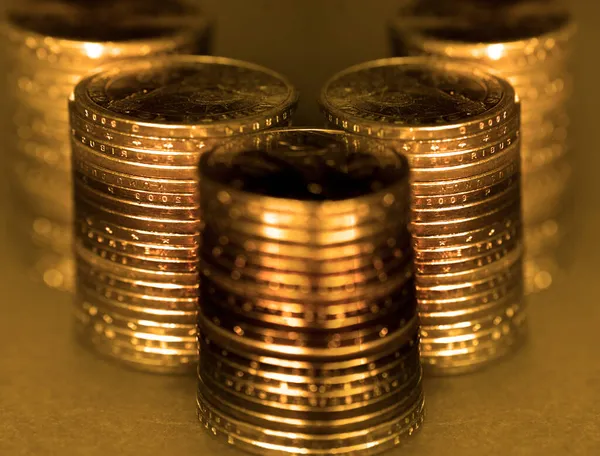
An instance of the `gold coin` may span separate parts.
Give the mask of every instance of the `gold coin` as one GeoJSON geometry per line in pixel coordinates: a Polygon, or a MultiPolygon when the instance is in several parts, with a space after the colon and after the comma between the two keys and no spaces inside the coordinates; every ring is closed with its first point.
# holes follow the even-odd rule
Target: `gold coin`
{"type": "Polygon", "coordinates": [[[139,256],[144,255],[150,258],[169,258],[193,261],[197,255],[197,248],[193,247],[192,248],[159,244],[148,244],[116,237],[104,231],[100,231],[92,228],[86,224],[82,224],[76,229],[77,234],[80,234],[80,238],[85,240],[90,245],[94,244],[100,247],[106,246],[118,252],[128,255],[139,256]]]}
{"type": "Polygon", "coordinates": [[[158,373],[188,373],[196,368],[196,356],[185,351],[172,351],[162,348],[155,348],[118,341],[106,336],[106,331],[111,335],[110,329],[106,330],[104,325],[100,324],[92,325],[86,315],[76,313],[76,334],[83,345],[91,348],[95,353],[99,353],[111,359],[115,359],[133,369],[158,373]]]}
{"type": "Polygon", "coordinates": [[[185,138],[227,136],[261,130],[287,123],[297,103],[297,92],[284,77],[263,67],[231,59],[201,56],[169,56],[171,57],[115,65],[98,74],[82,80],[74,89],[74,100],[69,109],[90,122],[116,132],[158,137],[185,138]]]}
{"type": "Polygon", "coordinates": [[[421,211],[437,211],[451,213],[450,210],[484,202],[491,199],[517,185],[520,180],[520,175],[515,176],[510,176],[506,179],[495,183],[488,187],[478,189],[468,192],[438,196],[432,195],[421,196],[419,195],[413,195],[412,201],[413,209],[413,213],[418,213],[421,211]]]}
{"type": "Polygon", "coordinates": [[[498,206],[491,210],[481,213],[475,215],[471,214],[461,218],[424,223],[420,222],[411,222],[411,231],[418,236],[442,236],[448,234],[453,234],[462,233],[475,230],[489,226],[498,221],[507,218],[511,214],[520,212],[521,203],[519,198],[515,197],[504,201],[498,206]]]}
{"type": "Polygon", "coordinates": [[[124,277],[141,280],[172,282],[185,285],[192,285],[197,283],[197,274],[189,272],[179,272],[175,273],[166,271],[159,271],[137,268],[123,265],[95,255],[91,252],[80,245],[76,239],[74,247],[78,261],[83,261],[97,268],[105,270],[109,270],[122,275],[124,277]]]}
{"type": "Polygon", "coordinates": [[[193,207],[196,203],[196,195],[191,193],[165,193],[125,188],[107,183],[91,178],[76,171],[73,174],[73,178],[76,184],[84,188],[88,188],[93,192],[113,196],[117,199],[125,201],[130,204],[143,204],[148,205],[157,204],[158,206],[179,207],[193,207]]]}
{"type": "MultiPolygon", "coordinates": [[[[126,167],[127,163],[131,165],[131,169],[135,169],[136,165],[166,166],[173,167],[181,167],[185,169],[196,166],[200,149],[208,147],[207,145],[208,141],[204,142],[198,143],[198,152],[186,151],[178,151],[172,143],[170,150],[163,150],[135,148],[116,145],[115,138],[111,141],[102,136],[85,133],[77,129],[75,122],[72,122],[72,130],[73,142],[83,151],[94,151],[98,160],[101,160],[98,164],[102,166],[102,158],[119,160],[114,166],[126,167]]],[[[103,163],[112,163],[109,159],[103,163]]],[[[188,145],[193,142],[188,140],[188,145]]],[[[134,137],[131,141],[135,141],[134,137]]]]}
{"type": "Polygon", "coordinates": [[[138,315],[107,307],[91,306],[88,302],[83,302],[80,307],[88,313],[91,323],[99,322],[110,326],[115,331],[115,339],[123,340],[136,338],[142,341],[163,343],[168,344],[170,349],[180,349],[193,350],[197,349],[197,337],[194,319],[188,317],[186,321],[173,320],[173,322],[164,323],[160,321],[152,322],[144,319],[144,315],[138,315]]]}
{"type": "Polygon", "coordinates": [[[149,318],[161,318],[167,320],[194,322],[197,311],[197,298],[170,298],[158,297],[154,300],[134,293],[114,288],[102,286],[98,284],[90,283],[92,279],[86,282],[87,278],[85,274],[80,278],[81,282],[78,286],[80,295],[76,298],[86,304],[89,311],[94,313],[96,308],[114,309],[124,313],[149,318]]]}
{"type": "Polygon", "coordinates": [[[155,2],[130,6],[127,12],[117,4],[97,8],[94,4],[79,4],[51,1],[33,7],[28,3],[11,5],[0,26],[0,32],[10,66],[6,82],[8,107],[14,128],[9,143],[11,154],[22,168],[13,175],[18,191],[13,192],[12,199],[25,201],[37,220],[29,235],[30,239],[22,242],[24,252],[31,242],[43,247],[34,251],[41,257],[35,260],[37,270],[44,282],[52,286],[62,287],[73,280],[73,260],[71,252],[71,233],[58,234],[57,226],[72,224],[71,152],[69,141],[69,123],[68,98],[75,84],[86,74],[110,61],[175,52],[207,52],[208,25],[195,8],[178,1],[159,5],[155,2]],[[61,255],[70,267],[62,268],[60,259],[61,255]],[[46,261],[47,253],[52,253],[53,261],[46,261]]]}
{"type": "Polygon", "coordinates": [[[522,231],[520,225],[513,225],[507,230],[493,234],[485,240],[480,242],[459,246],[443,247],[435,249],[428,249],[420,248],[415,250],[415,261],[418,263],[423,262],[440,261],[449,260],[449,261],[472,257],[492,251],[501,246],[510,242],[511,239],[520,239],[522,231]]]}
{"type": "MultiPolygon", "coordinates": [[[[393,24],[396,51],[405,55],[425,54],[432,57],[445,58],[450,57],[464,59],[477,64],[487,64],[512,83],[521,101],[523,202],[522,207],[525,234],[530,225],[538,226],[547,221],[557,223],[568,185],[569,173],[566,166],[562,175],[559,163],[567,163],[569,159],[568,135],[570,119],[567,107],[573,91],[573,79],[570,68],[576,24],[568,9],[556,2],[546,3],[542,9],[537,2],[517,2],[500,8],[496,5],[473,2],[460,4],[455,8],[447,8],[435,2],[410,2],[393,24]]],[[[531,236],[527,236],[527,258],[540,253],[544,247],[531,236]]],[[[539,281],[547,287],[552,280],[548,274],[541,273],[539,281]]],[[[547,249],[556,249],[557,244],[549,244],[547,249]]]]}
{"type": "Polygon", "coordinates": [[[382,272],[374,280],[364,283],[349,283],[344,286],[334,287],[328,287],[326,283],[319,288],[312,287],[308,284],[297,284],[290,286],[284,285],[277,281],[263,280],[259,282],[252,278],[246,278],[226,270],[221,271],[201,264],[202,269],[201,273],[204,278],[218,284],[221,287],[245,297],[261,296],[289,300],[301,300],[307,302],[333,302],[364,298],[368,296],[376,299],[387,295],[406,283],[412,276],[412,265],[406,265],[396,268],[389,276],[382,272]]]}
{"type": "Polygon", "coordinates": [[[152,257],[144,255],[126,255],[107,245],[101,245],[91,242],[89,242],[84,238],[78,240],[80,247],[86,249],[91,253],[107,261],[124,266],[129,266],[136,269],[174,273],[189,273],[197,271],[197,262],[189,259],[183,258],[152,257]]]}
{"type": "Polygon", "coordinates": [[[211,302],[223,311],[236,318],[260,322],[266,325],[281,325],[284,321],[289,330],[317,328],[323,330],[339,330],[348,326],[364,325],[384,316],[388,316],[402,308],[410,307],[415,300],[414,292],[408,290],[408,285],[386,297],[378,299],[365,298],[333,303],[300,303],[266,297],[244,298],[220,288],[215,283],[206,284],[207,302],[211,302]]]}
{"type": "Polygon", "coordinates": [[[399,437],[414,432],[420,425],[422,401],[421,370],[418,360],[418,331],[410,240],[407,226],[409,211],[409,174],[406,160],[389,148],[364,147],[338,131],[291,129],[228,143],[200,156],[200,186],[202,220],[200,309],[198,318],[202,356],[198,372],[199,419],[216,434],[234,432],[247,450],[264,452],[263,443],[276,454],[284,446],[313,454],[329,454],[344,445],[354,453],[364,442],[365,432],[386,434],[381,448],[399,443],[399,437]],[[335,426],[336,435],[326,435],[335,426]]]}
{"type": "Polygon", "coordinates": [[[436,60],[423,57],[383,59],[352,67],[338,74],[325,84],[321,94],[321,105],[331,125],[336,125],[349,132],[384,139],[408,140],[431,139],[447,139],[465,136],[484,131],[512,120],[517,108],[513,89],[508,83],[477,68],[468,68],[451,61],[436,60]]]}
{"type": "Polygon", "coordinates": [[[437,355],[430,356],[422,356],[423,370],[430,375],[438,375],[459,374],[471,372],[478,370],[487,365],[506,356],[514,351],[523,344],[526,339],[527,333],[527,326],[526,321],[509,328],[508,334],[502,336],[498,339],[481,345],[477,345],[475,349],[463,348],[458,348],[449,353],[447,352],[441,352],[437,355]]]}
{"type": "Polygon", "coordinates": [[[397,398],[403,393],[409,393],[420,380],[420,367],[416,373],[409,377],[408,372],[399,374],[399,379],[390,378],[371,390],[347,391],[345,397],[335,396],[329,397],[325,394],[315,395],[312,402],[318,397],[316,406],[310,404],[311,400],[302,401],[291,388],[286,391],[271,393],[269,389],[261,390],[257,384],[253,389],[240,391],[245,383],[239,379],[233,380],[226,378],[204,375],[200,380],[206,388],[215,392],[220,395],[222,400],[234,404],[242,402],[255,413],[259,410],[285,418],[290,417],[294,418],[303,417],[308,428],[310,422],[320,418],[335,418],[341,422],[344,417],[349,417],[358,412],[368,416],[370,411],[377,406],[382,407],[393,397],[397,398]],[[364,395],[373,396],[368,402],[364,400],[364,395]]]}
{"type": "Polygon", "coordinates": [[[496,234],[507,230],[514,226],[518,226],[521,224],[520,217],[520,211],[515,210],[489,224],[470,231],[444,234],[440,235],[420,236],[413,232],[412,240],[415,251],[420,249],[457,248],[473,245],[483,242],[496,234]]]}
{"type": "Polygon", "coordinates": [[[51,2],[34,9],[15,4],[8,12],[4,31],[13,49],[17,49],[23,58],[34,59],[41,63],[68,68],[91,65],[91,61],[142,56],[157,53],[173,52],[179,50],[191,50],[206,51],[206,49],[196,49],[207,30],[207,23],[199,14],[199,10],[182,1],[173,2],[168,5],[150,2],[146,5],[153,5],[154,11],[146,6],[134,5],[125,11],[120,5],[111,5],[98,8],[92,4],[68,4],[56,1],[51,2]],[[162,13],[156,16],[157,9],[162,13]]]}
{"type": "Polygon", "coordinates": [[[102,205],[98,202],[90,198],[87,198],[80,194],[75,201],[75,214],[77,219],[85,218],[88,214],[92,214],[103,221],[110,224],[114,224],[135,230],[144,230],[157,232],[161,232],[168,235],[170,233],[190,235],[198,235],[200,227],[200,222],[196,220],[180,220],[164,218],[154,218],[143,215],[136,215],[125,212],[120,212],[122,208],[117,205],[102,205]],[[119,210],[113,210],[112,207],[114,207],[119,210]]]}
{"type": "Polygon", "coordinates": [[[363,226],[348,227],[340,229],[323,231],[317,230],[318,223],[313,223],[314,228],[297,229],[284,227],[279,227],[247,222],[243,220],[235,220],[209,219],[204,221],[208,228],[224,236],[235,238],[242,234],[248,240],[253,239],[269,241],[274,243],[283,242],[293,245],[310,246],[314,247],[321,246],[325,247],[342,246],[352,243],[369,242],[383,244],[390,239],[397,240],[402,237],[402,229],[407,225],[402,223],[404,217],[399,217],[399,223],[395,222],[384,231],[381,225],[368,224],[363,226]]]}
{"type": "Polygon", "coordinates": [[[518,162],[520,158],[520,145],[517,140],[515,144],[501,153],[496,154],[491,158],[473,163],[437,168],[432,167],[420,168],[416,167],[411,170],[411,178],[413,182],[426,182],[444,180],[451,180],[454,178],[462,178],[484,174],[497,169],[505,164],[513,162],[518,162]]]}
{"type": "Polygon", "coordinates": [[[325,392],[330,388],[342,387],[344,382],[359,382],[370,379],[374,381],[390,367],[397,368],[402,367],[418,348],[418,334],[416,331],[406,344],[395,346],[384,346],[380,352],[358,358],[351,358],[344,360],[325,359],[299,360],[292,360],[285,357],[266,357],[247,350],[239,351],[232,351],[220,346],[203,332],[199,338],[202,351],[207,353],[207,364],[210,359],[215,359],[217,367],[220,362],[226,362],[245,374],[263,377],[265,382],[274,381],[284,381],[290,383],[312,380],[318,384],[318,390],[325,392]]]}
{"type": "MultiPolygon", "coordinates": [[[[474,163],[478,163],[499,154],[513,144],[517,142],[520,136],[519,130],[509,130],[509,133],[490,143],[488,138],[488,143],[482,146],[475,148],[467,148],[464,142],[457,144],[455,149],[449,149],[440,150],[438,143],[429,143],[429,153],[415,153],[411,142],[407,142],[406,146],[401,146],[400,150],[405,153],[411,167],[419,169],[434,169],[460,166],[474,163]]],[[[504,130],[508,127],[502,127],[504,130]]]]}
{"type": "MultiPolygon", "coordinates": [[[[310,435],[308,439],[297,443],[289,442],[289,432],[277,432],[257,426],[252,426],[223,414],[219,413],[205,402],[205,396],[198,392],[198,416],[201,423],[214,430],[214,435],[232,445],[253,453],[276,455],[280,448],[294,448],[296,444],[300,449],[306,446],[317,447],[310,453],[323,456],[331,454],[333,446],[332,437],[325,435],[310,435]]],[[[357,446],[352,439],[348,445],[348,451],[361,452],[361,448],[368,455],[372,450],[374,440],[379,443],[377,450],[383,450],[395,447],[419,429],[422,423],[423,415],[423,400],[421,396],[415,401],[418,405],[405,414],[401,414],[398,418],[380,426],[370,429],[368,433],[354,433],[363,443],[357,446]],[[371,436],[365,439],[364,434],[371,436]]],[[[344,441],[354,436],[351,434],[336,434],[335,439],[335,448],[343,451],[345,447],[340,447],[337,440],[344,441]]]]}
{"type": "Polygon", "coordinates": [[[154,296],[160,299],[165,298],[191,298],[194,306],[198,295],[198,284],[194,285],[178,285],[165,283],[165,282],[123,277],[117,274],[101,270],[80,260],[77,264],[77,270],[81,281],[97,287],[110,287],[120,292],[128,292],[134,295],[145,296],[154,296]]]}
{"type": "Polygon", "coordinates": [[[520,164],[517,160],[505,164],[497,169],[481,175],[446,181],[436,182],[413,182],[411,186],[413,194],[417,196],[433,196],[438,197],[444,195],[449,195],[468,192],[488,187],[496,183],[512,176],[518,175],[520,171],[520,164]]]}
{"type": "Polygon", "coordinates": [[[359,408],[354,410],[351,403],[344,411],[344,401],[340,399],[334,401],[340,404],[337,408],[343,410],[336,410],[329,412],[312,409],[306,412],[272,408],[254,403],[250,397],[242,402],[230,393],[222,391],[223,387],[219,385],[210,384],[199,377],[198,392],[213,397],[219,397],[219,409],[228,415],[256,425],[266,426],[273,431],[281,433],[304,429],[304,434],[324,434],[334,426],[337,436],[345,431],[355,431],[359,422],[362,428],[368,427],[388,420],[392,417],[402,416],[404,411],[414,404],[416,398],[422,395],[419,391],[421,377],[420,372],[410,378],[409,382],[404,388],[388,393],[382,387],[382,393],[369,404],[363,401],[359,408]]]}
{"type": "Polygon", "coordinates": [[[216,239],[208,234],[209,229],[205,228],[202,235],[201,255],[207,258],[215,258],[218,263],[225,265],[231,265],[233,269],[242,269],[246,266],[276,271],[307,274],[335,274],[354,271],[367,268],[380,269],[387,263],[391,262],[398,258],[410,258],[410,246],[408,238],[399,242],[393,249],[386,246],[375,250],[366,254],[325,259],[313,258],[300,258],[290,255],[286,249],[287,245],[281,245],[281,255],[270,253],[266,254],[256,252],[255,250],[249,251],[230,242],[225,246],[220,245],[216,239]]]}
{"type": "MultiPolygon", "coordinates": [[[[502,191],[495,194],[489,194],[486,199],[470,204],[457,205],[456,207],[444,208],[431,208],[417,209],[413,210],[412,215],[413,223],[423,224],[434,223],[444,220],[452,224],[454,220],[464,219],[472,216],[483,215],[487,213],[491,208],[500,207],[509,202],[519,201],[521,190],[518,179],[511,182],[512,184],[502,191]]],[[[444,198],[439,198],[438,203],[444,198]]]]}
{"type": "Polygon", "coordinates": [[[346,359],[358,355],[363,356],[378,350],[384,345],[406,343],[412,336],[417,328],[417,317],[415,316],[396,331],[384,331],[384,327],[378,332],[379,337],[369,342],[331,348],[314,348],[286,345],[280,345],[263,341],[257,341],[244,338],[234,331],[231,332],[221,327],[206,317],[201,311],[198,317],[200,331],[208,337],[227,348],[242,350],[249,350],[263,354],[284,355],[289,359],[305,359],[313,357],[325,357],[329,359],[346,359]]]}
{"type": "Polygon", "coordinates": [[[179,193],[194,194],[197,190],[197,185],[195,181],[190,179],[169,179],[149,178],[128,174],[119,173],[109,169],[101,167],[89,162],[80,160],[75,155],[73,158],[73,169],[83,175],[110,185],[113,185],[127,189],[135,190],[137,189],[151,192],[164,193],[179,193]]]}
{"type": "Polygon", "coordinates": [[[282,213],[309,214],[314,218],[326,218],[349,214],[368,215],[369,207],[375,205],[386,208],[399,207],[404,199],[408,197],[408,166],[405,158],[389,148],[378,150],[355,150],[339,137],[339,133],[317,130],[315,136],[303,129],[291,129],[278,132],[270,141],[270,133],[264,141],[256,146],[248,145],[244,141],[240,146],[216,148],[203,155],[200,160],[201,185],[207,190],[200,192],[216,194],[221,204],[226,205],[246,203],[250,212],[257,212],[263,209],[282,213]],[[262,178],[267,175],[272,177],[268,180],[262,178]]]}
{"type": "Polygon", "coordinates": [[[330,328],[314,326],[307,328],[294,328],[294,337],[290,339],[290,328],[275,329],[266,325],[262,320],[252,321],[250,319],[232,315],[221,310],[216,303],[208,299],[204,293],[201,300],[201,310],[204,317],[232,335],[243,336],[243,340],[249,344],[264,343],[276,345],[279,350],[298,350],[305,349],[308,356],[315,350],[331,349],[333,350],[365,347],[380,340],[387,334],[392,334],[407,324],[412,318],[406,311],[406,305],[389,316],[382,316],[357,328],[357,322],[347,322],[338,328],[330,328]]]}
{"type": "Polygon", "coordinates": [[[339,272],[328,272],[325,268],[306,271],[291,271],[281,268],[270,268],[259,265],[247,263],[243,264],[239,261],[231,260],[224,256],[203,256],[202,266],[210,269],[212,273],[217,274],[219,270],[224,273],[231,270],[231,275],[242,281],[249,280],[261,283],[279,284],[283,287],[296,287],[304,289],[317,289],[326,288],[332,291],[339,288],[347,288],[375,281],[380,281],[383,274],[390,276],[393,272],[412,260],[411,254],[402,255],[398,254],[390,257],[383,264],[373,263],[339,272]]]}
{"type": "MultiPolygon", "coordinates": [[[[219,138],[206,137],[194,138],[147,137],[138,134],[120,133],[100,125],[95,124],[80,115],[72,108],[70,112],[70,123],[73,139],[89,146],[91,141],[95,141],[94,146],[105,144],[106,148],[124,148],[139,151],[146,156],[153,153],[166,154],[190,154],[195,157],[204,150],[215,146],[219,138]]],[[[126,160],[129,154],[120,153],[119,158],[126,160]]],[[[233,137],[226,139],[232,141],[233,137]]]]}
{"type": "Polygon", "coordinates": [[[547,5],[543,10],[522,2],[501,8],[491,4],[468,11],[463,8],[450,12],[445,10],[435,24],[426,19],[433,18],[440,9],[435,3],[430,10],[419,10],[409,7],[405,12],[409,19],[404,22],[400,19],[396,22],[396,29],[401,33],[405,48],[418,49],[427,54],[444,55],[454,58],[475,59],[514,68],[537,65],[562,55],[576,29],[565,8],[560,5],[547,5]]]}
{"type": "Polygon", "coordinates": [[[159,178],[168,181],[169,179],[182,180],[194,180],[197,176],[197,166],[173,166],[166,163],[144,164],[146,163],[135,163],[117,158],[110,157],[100,154],[78,142],[72,141],[72,152],[75,158],[79,161],[100,167],[116,173],[136,176],[142,178],[159,178]]]}
{"type": "Polygon", "coordinates": [[[76,220],[76,224],[81,225],[81,230],[91,228],[122,240],[124,242],[139,242],[144,244],[161,245],[166,247],[176,247],[196,249],[198,245],[198,237],[194,235],[152,231],[146,229],[138,230],[124,227],[118,223],[115,224],[106,222],[93,213],[93,208],[80,203],[78,210],[82,210],[82,215],[80,219],[76,220]]]}
{"type": "Polygon", "coordinates": [[[479,266],[472,269],[458,272],[451,272],[432,274],[415,274],[416,285],[424,287],[429,286],[454,285],[461,283],[467,283],[474,280],[478,280],[491,277],[505,270],[518,262],[522,261],[523,251],[524,251],[522,246],[510,252],[499,260],[483,266],[479,266]]]}
{"type": "Polygon", "coordinates": [[[452,311],[435,311],[427,312],[423,311],[420,315],[422,323],[421,332],[423,335],[432,334],[436,334],[440,337],[449,337],[455,332],[455,328],[465,328],[466,331],[476,332],[481,328],[477,325],[476,320],[489,320],[490,315],[513,315],[524,310],[525,306],[523,301],[524,291],[522,285],[512,293],[508,294],[499,300],[473,307],[452,311]]]}
{"type": "Polygon", "coordinates": [[[104,193],[97,191],[79,180],[75,180],[73,187],[77,193],[76,198],[97,204],[108,209],[120,212],[129,216],[150,217],[153,219],[169,219],[173,218],[179,221],[195,221],[198,217],[197,204],[185,205],[182,204],[174,206],[162,203],[162,201],[152,202],[130,201],[113,196],[114,194],[110,192],[104,193]]]}

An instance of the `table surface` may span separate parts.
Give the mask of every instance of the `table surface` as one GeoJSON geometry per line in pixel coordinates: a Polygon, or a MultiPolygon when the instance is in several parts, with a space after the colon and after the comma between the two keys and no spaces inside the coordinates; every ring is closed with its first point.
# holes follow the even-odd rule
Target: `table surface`
{"type": "MultiPolygon", "coordinates": [[[[565,247],[572,259],[569,269],[548,292],[530,298],[531,335],[524,350],[481,373],[458,377],[426,379],[427,419],[421,433],[390,455],[421,456],[480,455],[493,456],[546,455],[600,455],[600,287],[598,259],[600,255],[600,208],[598,203],[600,158],[593,133],[600,99],[596,74],[598,70],[597,46],[600,41],[600,28],[593,23],[600,17],[598,2],[574,2],[581,23],[575,65],[577,89],[574,131],[577,177],[575,181],[574,230],[565,247]]],[[[5,237],[7,191],[0,191],[0,368],[0,455],[158,455],[162,454],[235,456],[237,452],[208,438],[195,419],[194,378],[149,375],[128,370],[98,358],[75,343],[71,332],[70,297],[29,282],[18,260],[18,248],[5,237]]],[[[237,47],[223,16],[217,18],[225,24],[217,37],[217,52],[243,58],[251,54],[252,41],[245,49],[237,47]]],[[[335,0],[322,3],[331,18],[341,3],[359,6],[374,3],[350,0],[346,3],[335,0]]],[[[357,20],[361,15],[346,7],[339,15],[340,24],[351,16],[357,20]]],[[[266,12],[274,16],[287,3],[283,0],[266,12]]],[[[306,118],[318,119],[317,109],[307,108],[306,118]]],[[[383,53],[386,46],[379,41],[372,54],[383,53]]],[[[242,2],[222,1],[223,9],[234,4],[242,8],[242,2]]],[[[318,85],[306,69],[308,87],[318,85]]],[[[383,27],[385,8],[381,8],[381,24],[373,23],[371,27],[383,27]]],[[[333,66],[354,63],[337,59],[333,66]]],[[[218,14],[216,2],[206,2],[218,14]]]]}

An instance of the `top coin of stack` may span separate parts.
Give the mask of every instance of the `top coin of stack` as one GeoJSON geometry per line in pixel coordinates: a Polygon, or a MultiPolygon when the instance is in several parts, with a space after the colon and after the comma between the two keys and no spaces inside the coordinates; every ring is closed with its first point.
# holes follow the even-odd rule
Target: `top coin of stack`
{"type": "Polygon", "coordinates": [[[415,258],[417,296],[422,327],[421,352],[423,364],[433,372],[446,373],[463,372],[479,368],[507,353],[522,339],[524,318],[523,307],[520,178],[519,107],[510,84],[479,69],[448,61],[416,57],[374,61],[350,68],[333,77],[322,90],[321,103],[330,124],[361,136],[365,142],[379,142],[382,147],[392,147],[406,155],[411,166],[412,212],[411,226],[415,258]]]}
{"type": "Polygon", "coordinates": [[[418,329],[408,220],[410,195],[407,159],[390,150],[355,149],[341,131],[290,129],[256,136],[252,141],[236,141],[203,154],[200,163],[201,214],[204,222],[201,251],[202,279],[199,321],[201,351],[198,396],[198,418],[212,434],[235,446],[256,454],[373,455],[397,445],[420,427],[424,413],[418,347],[418,329]]]}
{"type": "Polygon", "coordinates": [[[76,308],[81,336],[99,352],[143,369],[167,372],[185,370],[195,365],[197,358],[196,322],[198,299],[197,253],[200,227],[197,166],[200,155],[228,137],[289,124],[297,101],[297,92],[284,77],[263,67],[231,59],[201,56],[171,56],[140,60],[107,67],[101,72],[83,80],[75,87],[71,109],[73,176],[75,195],[75,246],[77,270],[76,308]]]}
{"type": "Polygon", "coordinates": [[[172,53],[207,53],[208,26],[196,8],[184,0],[161,2],[156,0],[92,2],[50,0],[52,1],[18,2],[9,10],[1,25],[1,32],[4,38],[3,49],[9,63],[7,92],[14,126],[10,130],[16,132],[9,139],[10,146],[5,153],[10,164],[8,177],[12,186],[11,195],[15,208],[10,220],[14,234],[22,239],[22,251],[29,252],[37,275],[41,275],[46,284],[61,289],[73,289],[72,231],[72,202],[70,178],[70,146],[68,116],[68,98],[75,84],[96,67],[116,60],[172,53]]]}
{"type": "Polygon", "coordinates": [[[410,0],[405,2],[392,27],[395,55],[427,55],[468,60],[494,68],[514,86],[522,104],[522,161],[524,234],[526,245],[526,283],[528,291],[538,291],[550,285],[558,267],[555,259],[546,264],[548,254],[552,257],[564,230],[560,215],[565,206],[571,169],[568,157],[567,132],[569,121],[567,105],[572,92],[572,78],[569,72],[569,62],[575,26],[568,12],[560,2],[542,0],[483,1],[467,0],[452,2],[451,9],[443,2],[433,0],[417,1],[410,0]]]}

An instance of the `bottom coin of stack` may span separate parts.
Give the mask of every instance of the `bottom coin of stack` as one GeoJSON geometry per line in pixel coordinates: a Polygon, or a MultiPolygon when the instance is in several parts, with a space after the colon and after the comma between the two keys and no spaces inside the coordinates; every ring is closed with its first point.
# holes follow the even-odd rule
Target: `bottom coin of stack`
{"type": "Polygon", "coordinates": [[[203,154],[200,163],[200,190],[203,221],[199,326],[201,351],[197,400],[199,420],[211,434],[236,447],[256,454],[373,455],[399,444],[422,425],[423,401],[418,345],[418,331],[410,238],[407,228],[409,213],[408,165],[405,159],[392,152],[376,154],[350,148],[342,133],[316,130],[291,129],[254,137],[253,141],[233,143],[203,154]]]}

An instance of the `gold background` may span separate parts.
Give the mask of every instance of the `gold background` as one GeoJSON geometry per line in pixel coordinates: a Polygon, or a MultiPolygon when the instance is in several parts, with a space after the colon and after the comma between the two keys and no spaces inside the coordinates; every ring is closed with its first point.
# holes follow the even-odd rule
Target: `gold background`
{"type": "MultiPolygon", "coordinates": [[[[571,1],[581,28],[575,57],[576,89],[573,139],[577,173],[575,181],[574,230],[564,249],[571,261],[570,269],[549,292],[530,299],[531,336],[527,347],[512,358],[481,373],[462,377],[426,380],[427,416],[423,432],[391,455],[418,456],[567,456],[600,454],[600,142],[595,138],[600,135],[600,2],[593,0],[571,1]]],[[[6,240],[6,184],[1,181],[0,236],[0,456],[27,455],[176,455],[229,456],[239,454],[211,440],[199,428],[195,414],[195,382],[193,378],[154,376],[129,371],[95,357],[72,341],[69,297],[29,283],[17,258],[17,247],[6,240]]],[[[354,63],[388,55],[385,22],[397,9],[393,0],[202,0],[205,10],[217,20],[215,53],[262,63],[288,75],[303,92],[298,124],[323,124],[314,100],[322,83],[334,72],[354,63]]]]}

